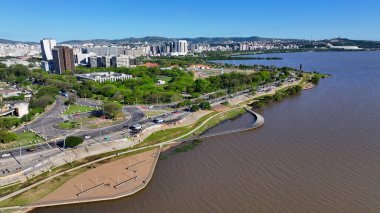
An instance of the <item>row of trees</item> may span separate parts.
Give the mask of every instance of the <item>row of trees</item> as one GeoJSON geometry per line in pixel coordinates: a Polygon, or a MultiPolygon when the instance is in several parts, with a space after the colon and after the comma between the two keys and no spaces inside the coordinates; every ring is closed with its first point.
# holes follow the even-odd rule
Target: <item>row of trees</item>
{"type": "Polygon", "coordinates": [[[202,103],[192,105],[190,109],[191,112],[195,112],[201,109],[204,110],[211,110],[211,104],[207,101],[203,101],[205,102],[200,102],[202,103]]]}

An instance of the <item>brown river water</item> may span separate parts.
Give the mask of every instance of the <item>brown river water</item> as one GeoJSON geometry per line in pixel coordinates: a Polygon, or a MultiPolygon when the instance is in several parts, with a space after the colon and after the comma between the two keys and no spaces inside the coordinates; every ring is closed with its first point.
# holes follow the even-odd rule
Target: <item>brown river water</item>
{"type": "MultiPolygon", "coordinates": [[[[88,212],[97,213],[110,212],[114,213],[123,212],[380,212],[380,52],[328,52],[320,53],[309,52],[305,53],[273,54],[284,59],[279,61],[229,61],[229,63],[238,63],[251,64],[260,63],[298,67],[301,62],[305,70],[313,70],[332,74],[331,78],[321,80],[318,86],[301,94],[267,106],[257,111],[266,118],[264,126],[258,129],[205,139],[197,148],[188,152],[174,155],[167,154],[169,159],[159,161],[152,179],[147,188],[130,197],[112,201],[43,208],[36,209],[32,212],[88,212]]],[[[215,132],[249,125],[253,118],[249,113],[224,123],[208,131],[215,132]]]]}

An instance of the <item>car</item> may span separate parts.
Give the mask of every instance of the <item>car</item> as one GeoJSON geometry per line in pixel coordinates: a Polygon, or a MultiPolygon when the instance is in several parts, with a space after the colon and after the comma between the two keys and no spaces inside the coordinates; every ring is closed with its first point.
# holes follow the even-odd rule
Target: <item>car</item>
{"type": "Polygon", "coordinates": [[[90,139],[92,137],[89,135],[87,135],[83,138],[86,139],[90,139]]]}
{"type": "Polygon", "coordinates": [[[164,119],[162,118],[156,118],[152,120],[154,121],[152,122],[159,124],[159,123],[163,123],[164,121],[164,119]]]}
{"type": "Polygon", "coordinates": [[[25,150],[28,152],[34,152],[36,150],[33,148],[29,148],[25,150]]]}
{"type": "Polygon", "coordinates": [[[2,154],[1,157],[3,158],[11,156],[9,153],[4,153],[6,154],[2,154]]]}
{"type": "Polygon", "coordinates": [[[134,124],[136,125],[133,125],[129,128],[134,131],[141,130],[142,128],[142,126],[138,124],[134,124]]]}

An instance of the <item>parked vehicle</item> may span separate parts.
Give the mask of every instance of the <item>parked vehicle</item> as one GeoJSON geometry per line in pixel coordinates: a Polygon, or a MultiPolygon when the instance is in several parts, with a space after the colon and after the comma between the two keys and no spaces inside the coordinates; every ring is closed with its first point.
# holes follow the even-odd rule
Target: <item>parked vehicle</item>
{"type": "Polygon", "coordinates": [[[36,150],[33,148],[29,148],[25,150],[28,152],[34,152],[36,150]]]}
{"type": "Polygon", "coordinates": [[[163,123],[164,121],[164,119],[162,118],[156,118],[152,120],[154,121],[152,122],[159,124],[159,123],[163,123]]]}
{"type": "Polygon", "coordinates": [[[134,131],[141,130],[142,128],[143,127],[139,124],[134,124],[136,125],[133,125],[129,128],[132,129],[134,131]]]}
{"type": "Polygon", "coordinates": [[[9,157],[11,155],[8,153],[3,154],[1,156],[2,158],[9,157]]]}

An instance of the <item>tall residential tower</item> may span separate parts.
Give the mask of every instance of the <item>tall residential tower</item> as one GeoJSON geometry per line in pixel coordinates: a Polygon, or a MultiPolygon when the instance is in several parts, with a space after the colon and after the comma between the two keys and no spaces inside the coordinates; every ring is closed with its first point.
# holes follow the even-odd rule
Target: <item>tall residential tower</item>
{"type": "Polygon", "coordinates": [[[56,46],[52,51],[54,66],[54,73],[58,74],[62,74],[66,71],[68,71],[72,73],[74,73],[75,69],[74,64],[74,58],[73,49],[66,46],[56,46]]]}
{"type": "Polygon", "coordinates": [[[46,38],[40,41],[41,46],[42,60],[45,61],[53,60],[52,51],[52,50],[56,45],[56,41],[50,38],[46,38]]]}
{"type": "Polygon", "coordinates": [[[185,55],[187,54],[188,44],[186,40],[178,40],[178,47],[177,45],[178,51],[178,55],[185,55]]]}

